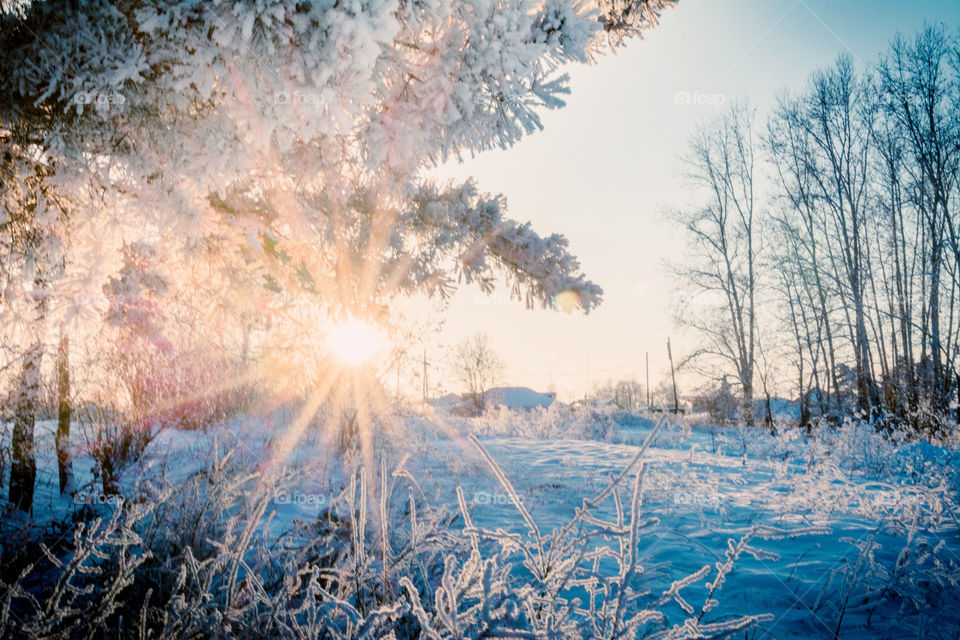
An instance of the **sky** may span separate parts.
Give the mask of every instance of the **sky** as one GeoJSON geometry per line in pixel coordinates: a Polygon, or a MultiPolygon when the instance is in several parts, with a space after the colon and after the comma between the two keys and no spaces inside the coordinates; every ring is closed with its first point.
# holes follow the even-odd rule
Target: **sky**
{"type": "MultiPolygon", "coordinates": [[[[670,375],[665,342],[670,336],[676,361],[694,349],[697,339],[677,326],[678,313],[691,312],[677,304],[678,284],[665,265],[682,257],[685,241],[664,213],[691,205],[678,160],[696,126],[719,113],[732,100],[747,100],[758,109],[760,122],[780,91],[802,89],[810,73],[833,62],[842,50],[871,65],[898,32],[911,36],[927,22],[944,22],[951,28],[960,28],[960,0],[681,0],[677,7],[664,13],[660,26],[594,66],[569,67],[571,93],[564,108],[543,113],[544,129],[505,151],[491,151],[435,170],[439,178],[475,178],[482,190],[507,196],[509,218],[531,222],[540,234],[564,233],[587,276],[605,289],[604,304],[587,315],[528,309],[509,299],[506,286],[490,297],[471,287],[462,287],[444,312],[445,324],[429,353],[434,379],[449,379],[443,364],[449,346],[463,337],[483,331],[506,364],[501,384],[557,391],[561,399],[572,400],[606,380],[630,378],[645,382],[645,354],[649,353],[651,387],[670,375]]],[[[681,377],[681,387],[697,384],[689,375],[681,377]]],[[[457,391],[456,383],[448,382],[442,392],[457,391]]]]}

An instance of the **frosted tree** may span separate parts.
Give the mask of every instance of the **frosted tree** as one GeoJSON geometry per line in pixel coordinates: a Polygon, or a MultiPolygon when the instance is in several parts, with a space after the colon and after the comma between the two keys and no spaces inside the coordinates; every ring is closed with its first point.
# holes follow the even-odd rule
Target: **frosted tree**
{"type": "MultiPolygon", "coordinates": [[[[4,119],[26,120],[39,110],[61,114],[54,125],[39,118],[32,126],[35,144],[56,156],[63,190],[77,189],[81,205],[103,211],[84,211],[85,218],[110,223],[128,242],[143,228],[193,245],[201,238],[222,240],[225,247],[281,257],[283,265],[270,265],[280,286],[311,286],[349,307],[397,291],[444,292],[455,278],[488,284],[498,273],[509,276],[532,304],[546,304],[559,291],[575,291],[586,310],[599,302],[601,290],[581,276],[562,236],[541,237],[526,225],[503,218],[503,198],[482,194],[474,184],[435,185],[423,178],[423,170],[446,158],[509,145],[540,127],[539,110],[561,106],[567,87],[561,64],[588,60],[654,22],[666,2],[447,3],[436,7],[405,2],[367,2],[352,6],[283,2],[228,5],[224,3],[35,3],[19,18],[8,17],[2,62],[10,94],[4,119]]],[[[114,254],[103,270],[119,264],[119,244],[108,244],[114,254]]],[[[114,240],[117,233],[97,237],[114,240]]]]}
{"type": "MultiPolygon", "coordinates": [[[[84,300],[83,307],[105,308],[103,286],[122,266],[123,247],[145,239],[184,259],[216,259],[227,269],[242,265],[278,293],[309,293],[330,313],[373,317],[388,309],[391,297],[416,293],[447,295],[460,282],[476,282],[487,289],[503,278],[530,305],[547,305],[556,294],[569,290],[586,312],[601,301],[602,290],[583,275],[563,236],[543,236],[506,216],[503,197],[486,194],[474,183],[434,184],[425,173],[438,162],[508,145],[541,128],[540,112],[561,106],[568,89],[563,64],[592,61],[653,25],[672,0],[614,0],[421,3],[401,0],[367,0],[351,3],[271,1],[252,3],[96,0],[84,3],[57,1],[16,4],[4,14],[0,43],[0,131],[19,131],[20,148],[43,157],[58,197],[70,201],[70,270],[44,285],[65,300],[84,300]]],[[[64,304],[63,314],[83,313],[64,304]]],[[[15,143],[4,137],[4,153],[15,143]]]]}
{"type": "MultiPolygon", "coordinates": [[[[13,423],[9,502],[25,511],[30,511],[36,474],[33,431],[40,400],[40,378],[51,299],[50,281],[63,274],[63,245],[59,238],[65,219],[65,205],[49,184],[50,166],[41,153],[23,134],[23,128],[12,126],[0,130],[5,152],[0,160],[0,238],[0,315],[5,331],[5,368],[10,367],[19,372],[13,386],[12,403],[13,423]]],[[[62,459],[60,472],[65,473],[67,460],[62,459]]]]}
{"type": "Polygon", "coordinates": [[[487,396],[490,390],[502,374],[504,366],[503,362],[490,344],[488,337],[484,333],[463,339],[456,347],[453,357],[452,365],[457,378],[465,387],[473,402],[474,408],[478,413],[483,413],[486,406],[487,396]]]}

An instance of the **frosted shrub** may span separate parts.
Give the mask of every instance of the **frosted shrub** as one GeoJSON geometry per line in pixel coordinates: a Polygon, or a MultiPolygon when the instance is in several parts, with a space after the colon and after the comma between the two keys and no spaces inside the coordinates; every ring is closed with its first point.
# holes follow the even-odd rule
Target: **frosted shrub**
{"type": "Polygon", "coordinates": [[[619,425],[609,414],[591,409],[578,407],[571,410],[569,420],[565,429],[566,437],[576,439],[606,441],[618,441],[620,437],[619,425]]]}
{"type": "MultiPolygon", "coordinates": [[[[705,638],[728,635],[773,618],[765,614],[727,616],[716,622],[707,622],[708,615],[718,604],[714,597],[737,560],[744,553],[769,560],[777,557],[750,544],[753,538],[781,538],[826,531],[821,528],[800,529],[787,532],[756,526],[738,541],[731,539],[725,560],[712,566],[705,565],[692,574],[676,580],[662,594],[653,594],[646,588],[639,553],[640,535],[658,522],[656,518],[646,518],[641,514],[642,486],[646,468],[640,461],[657,434],[660,424],[649,435],[633,459],[609,485],[591,498],[584,500],[581,507],[567,524],[545,536],[521,501],[503,471],[475,438],[471,438],[521,515],[527,531],[525,537],[475,529],[477,540],[489,539],[498,543],[503,551],[516,555],[524,568],[528,582],[524,589],[533,589],[534,597],[523,609],[531,614],[525,621],[535,637],[633,638],[639,636],[681,638],[705,638]],[[682,591],[712,575],[714,579],[707,583],[708,594],[702,605],[695,607],[688,602],[682,591]],[[612,500],[615,507],[614,521],[598,518],[592,511],[606,500],[612,500]],[[682,622],[669,627],[663,606],[676,603],[683,612],[682,622]],[[628,508],[621,494],[624,480],[633,480],[628,508]],[[599,570],[602,563],[613,563],[617,570],[604,572],[599,570]]],[[[472,530],[461,492],[460,501],[468,527],[472,530]]]]}
{"type": "Polygon", "coordinates": [[[475,438],[471,440],[517,508],[518,526],[509,530],[478,527],[460,489],[457,509],[432,508],[402,460],[390,470],[382,461],[374,473],[363,467],[334,492],[316,520],[297,520],[277,531],[271,515],[271,497],[294,481],[297,474],[252,468],[233,450],[221,453],[215,444],[211,464],[182,480],[145,483],[130,490],[135,499],[112,506],[105,517],[77,526],[69,552],[47,552],[0,587],[0,636],[7,638],[179,638],[183,637],[282,638],[457,638],[484,637],[551,638],[716,637],[747,629],[767,616],[718,614],[715,596],[742,553],[770,559],[752,540],[817,532],[811,529],[787,533],[759,527],[731,543],[725,558],[675,582],[660,594],[648,590],[638,542],[657,521],[642,514],[643,455],[656,434],[652,432],[634,458],[608,486],[585,501],[568,523],[546,534],[525,508],[505,473],[475,438]],[[707,579],[707,596],[702,603],[685,594],[707,579]],[[599,518],[597,507],[613,504],[613,519],[599,518]]]}
{"type": "Polygon", "coordinates": [[[842,469],[880,476],[889,476],[902,467],[907,442],[903,434],[894,433],[890,434],[879,431],[869,422],[847,420],[836,427],[824,421],[812,427],[808,435],[802,427],[780,423],[774,435],[759,427],[750,427],[742,424],[728,427],[708,426],[702,427],[713,436],[719,450],[729,455],[744,456],[760,459],[792,460],[814,466],[829,463],[842,469]]]}
{"type": "Polygon", "coordinates": [[[123,637],[129,629],[136,629],[137,611],[131,609],[131,603],[126,600],[139,572],[150,556],[138,531],[139,525],[150,512],[150,508],[140,505],[126,508],[116,507],[88,522],[79,522],[65,540],[42,540],[33,542],[42,552],[13,576],[7,575],[9,567],[5,561],[4,574],[0,580],[0,637],[14,639],[65,638],[82,638],[101,637],[109,626],[113,630],[112,637],[123,637]],[[54,541],[61,542],[59,553],[55,555],[47,543],[54,541]],[[123,625],[123,613],[128,614],[129,628],[123,625]]]}
{"type": "Polygon", "coordinates": [[[130,390],[134,417],[152,428],[167,427],[186,429],[204,429],[223,422],[250,407],[261,394],[261,390],[249,383],[237,384],[236,381],[243,378],[243,372],[237,363],[209,351],[185,355],[166,355],[154,358],[146,364],[131,370],[131,379],[123,381],[130,390]]]}
{"type": "Polygon", "coordinates": [[[663,427],[659,430],[656,438],[653,443],[656,446],[662,448],[677,448],[689,439],[691,433],[691,429],[688,423],[684,420],[679,420],[674,416],[664,414],[657,423],[662,423],[663,427]]]}
{"type": "Polygon", "coordinates": [[[517,410],[501,407],[488,411],[469,425],[479,432],[488,435],[499,435],[545,439],[567,439],[609,441],[617,441],[619,437],[619,426],[609,415],[591,408],[555,403],[546,408],[538,407],[527,410],[517,410]]]}
{"type": "Polygon", "coordinates": [[[845,420],[840,426],[833,427],[822,422],[813,429],[808,444],[808,457],[815,461],[832,460],[841,468],[866,472],[882,476],[891,474],[899,464],[898,453],[901,443],[896,434],[886,435],[879,432],[871,424],[861,421],[845,420]]]}
{"type": "Polygon", "coordinates": [[[934,544],[929,541],[914,521],[906,524],[906,539],[901,548],[884,546],[878,534],[885,526],[878,527],[877,532],[857,540],[845,540],[859,553],[845,557],[831,573],[811,604],[811,610],[819,619],[835,628],[835,637],[840,637],[846,628],[859,628],[875,619],[880,620],[892,616],[896,621],[896,628],[918,630],[913,633],[924,636],[924,631],[937,630],[952,638],[960,627],[960,564],[955,549],[942,539],[934,544]]]}
{"type": "Polygon", "coordinates": [[[774,435],[760,426],[748,426],[743,424],[727,427],[715,427],[716,440],[722,444],[722,448],[726,453],[741,456],[747,455],[753,458],[784,460],[797,457],[804,448],[804,435],[799,427],[780,423],[777,427],[774,435]]]}
{"type": "Polygon", "coordinates": [[[120,413],[105,406],[91,403],[80,408],[76,413],[76,418],[81,428],[83,440],[83,452],[91,456],[95,462],[95,475],[99,478],[104,495],[113,495],[118,493],[117,480],[122,469],[139,458],[155,433],[149,426],[138,421],[126,422],[120,413]]]}

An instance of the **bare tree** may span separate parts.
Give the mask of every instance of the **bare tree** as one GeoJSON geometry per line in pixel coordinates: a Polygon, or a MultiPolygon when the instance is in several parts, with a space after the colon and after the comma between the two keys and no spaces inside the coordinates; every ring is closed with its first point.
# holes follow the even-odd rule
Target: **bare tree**
{"type": "Polygon", "coordinates": [[[631,410],[639,406],[645,394],[645,390],[643,386],[634,380],[621,380],[616,383],[614,395],[614,404],[619,408],[623,410],[631,410]]]}
{"type": "Polygon", "coordinates": [[[631,410],[638,407],[645,400],[646,389],[642,384],[632,379],[622,379],[617,381],[609,380],[595,388],[592,395],[594,400],[611,401],[618,409],[631,410]]]}
{"type": "Polygon", "coordinates": [[[898,36],[878,67],[884,109],[890,124],[888,164],[896,160],[902,162],[910,204],[915,208],[921,228],[922,292],[926,298],[920,321],[922,374],[927,376],[935,410],[943,410],[947,405],[949,373],[955,368],[957,335],[955,330],[954,305],[956,294],[957,265],[960,261],[960,244],[952,207],[956,198],[960,164],[960,44],[941,27],[926,27],[911,43],[898,36]],[[944,292],[951,294],[946,308],[941,304],[944,292]],[[950,289],[945,288],[944,278],[953,275],[950,289]],[[893,151],[902,155],[890,157],[893,151]]]}
{"type": "Polygon", "coordinates": [[[885,379],[885,404],[896,415],[902,417],[916,410],[919,398],[917,383],[914,346],[915,334],[913,322],[918,255],[916,225],[909,220],[908,178],[905,173],[905,153],[899,129],[890,118],[882,118],[875,129],[877,159],[875,163],[878,186],[877,205],[882,217],[888,222],[886,234],[878,234],[878,241],[886,246],[878,250],[886,257],[881,261],[883,288],[886,299],[885,310],[890,320],[890,344],[889,348],[891,365],[885,379]]]}
{"type": "Polygon", "coordinates": [[[461,341],[455,348],[453,363],[453,367],[457,377],[464,385],[473,402],[475,410],[479,413],[483,412],[486,406],[487,394],[500,377],[504,368],[503,362],[490,345],[488,337],[484,334],[477,334],[461,341]]]}
{"type": "Polygon", "coordinates": [[[872,123],[875,116],[875,102],[871,99],[867,81],[855,70],[852,58],[842,54],[832,68],[814,74],[807,89],[799,98],[792,125],[800,129],[808,146],[804,156],[810,173],[813,199],[823,222],[825,257],[838,295],[842,303],[843,317],[854,357],[858,407],[867,412],[878,402],[872,371],[867,319],[870,267],[868,256],[868,200],[870,193],[870,156],[872,149],[872,123]]]}
{"type": "Polygon", "coordinates": [[[742,415],[748,424],[753,424],[754,378],[756,363],[757,323],[756,307],[757,273],[757,229],[755,225],[756,203],[754,188],[755,154],[754,131],[755,111],[746,105],[733,105],[726,114],[700,128],[691,139],[689,152],[685,159],[690,180],[704,197],[703,203],[674,216],[688,233],[690,242],[689,261],[675,270],[691,286],[712,314],[687,313],[679,320],[697,331],[705,344],[692,357],[719,359],[726,371],[734,375],[741,391],[742,415]]]}
{"type": "Polygon", "coordinates": [[[850,56],[842,54],[831,67],[815,72],[800,93],[780,96],[768,120],[764,144],[773,182],[769,209],[760,213],[755,205],[752,112],[738,107],[694,135],[688,160],[692,182],[708,197],[704,205],[676,216],[690,236],[690,259],[677,269],[712,314],[686,308],[680,321],[696,329],[705,343],[692,357],[713,356],[712,378],[730,374],[740,385],[747,420],[758,380],[770,397],[779,360],[790,357],[804,425],[818,414],[835,420],[854,411],[889,426],[907,423],[922,431],[941,429],[954,393],[960,398],[960,222],[955,214],[960,196],[960,40],[941,27],[928,27],[912,40],[897,39],[875,69],[858,68],[850,56]],[[756,299],[761,290],[765,315],[777,318],[784,340],[774,341],[766,324],[761,338],[756,299]],[[758,257],[759,224],[771,246],[758,257]]]}
{"type": "MultiPolygon", "coordinates": [[[[780,321],[791,336],[794,356],[793,365],[796,370],[796,390],[800,405],[799,421],[801,426],[810,427],[811,411],[810,401],[813,389],[820,389],[820,374],[821,356],[824,351],[823,328],[823,316],[816,313],[817,307],[810,295],[809,283],[804,281],[804,273],[797,268],[797,258],[800,254],[797,237],[790,228],[777,228],[775,248],[766,265],[776,277],[776,284],[780,289],[782,299],[780,321]]],[[[820,415],[827,411],[824,395],[817,393],[820,415]]]]}
{"type": "MultiPolygon", "coordinates": [[[[798,101],[783,96],[769,119],[766,143],[777,179],[774,196],[779,205],[773,212],[777,232],[777,250],[770,262],[789,274],[783,282],[786,295],[796,306],[804,325],[807,358],[810,363],[822,362],[825,369],[823,385],[817,379],[816,384],[820,390],[829,389],[826,393],[817,393],[826,405],[832,403],[836,410],[840,411],[840,387],[837,372],[837,348],[830,300],[834,297],[830,285],[832,278],[824,256],[826,240],[823,235],[826,224],[816,193],[816,180],[809,133],[798,124],[802,117],[802,112],[798,101]]],[[[816,379],[820,375],[815,367],[811,372],[816,379]]]]}
{"type": "Polygon", "coordinates": [[[958,292],[960,288],[960,255],[955,214],[960,176],[960,45],[941,27],[928,27],[910,42],[898,37],[874,71],[857,69],[849,56],[841,56],[830,69],[814,73],[808,86],[796,97],[781,97],[770,119],[766,141],[776,181],[774,217],[778,234],[776,258],[770,262],[788,312],[782,325],[795,335],[799,392],[805,398],[805,388],[823,403],[823,379],[832,393],[831,407],[839,413],[849,409],[843,395],[853,390],[857,408],[879,419],[910,422],[920,429],[930,429],[947,408],[958,360],[958,292]]]}
{"type": "Polygon", "coordinates": [[[796,97],[781,97],[768,125],[767,144],[777,177],[777,200],[780,205],[775,217],[784,240],[780,252],[781,267],[794,272],[779,279],[793,306],[792,325],[800,317],[807,323],[805,304],[810,303],[810,318],[817,330],[806,329],[809,362],[823,361],[832,390],[833,406],[839,412],[842,408],[839,371],[847,365],[839,361],[845,353],[852,355],[857,408],[874,416],[882,408],[875,370],[890,371],[884,335],[884,317],[879,311],[875,273],[884,269],[875,258],[880,254],[878,218],[875,211],[876,193],[874,124],[879,113],[870,77],[857,71],[849,55],[841,55],[832,67],[813,74],[807,87],[796,97]]]}

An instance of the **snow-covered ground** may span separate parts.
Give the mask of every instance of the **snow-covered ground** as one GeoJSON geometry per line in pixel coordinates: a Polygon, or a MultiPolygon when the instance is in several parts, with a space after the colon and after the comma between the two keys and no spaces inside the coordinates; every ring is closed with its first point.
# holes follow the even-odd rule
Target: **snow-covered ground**
{"type": "MultiPolygon", "coordinates": [[[[824,533],[762,542],[757,546],[779,558],[742,556],[716,598],[736,612],[771,613],[775,618],[760,625],[755,638],[833,637],[839,628],[841,637],[916,637],[919,630],[931,637],[955,637],[960,617],[960,593],[939,588],[939,574],[960,578],[960,531],[957,518],[960,453],[926,445],[884,446],[883,441],[852,426],[829,451],[821,440],[805,441],[796,432],[775,439],[753,430],[742,441],[739,430],[691,429],[681,426],[667,429],[644,456],[650,466],[643,483],[643,514],[660,520],[641,537],[642,563],[652,571],[648,588],[657,593],[669,587],[670,582],[723,559],[729,540],[737,540],[758,524],[788,531],[808,527],[824,528],[824,533]],[[903,597],[908,592],[930,608],[917,612],[903,597]]],[[[487,437],[481,441],[503,468],[540,528],[548,531],[568,521],[585,496],[596,493],[631,460],[653,423],[621,427],[622,444],[576,440],[541,440],[513,437],[487,437]]],[[[523,529],[510,498],[472,452],[457,441],[441,441],[432,453],[421,458],[437,499],[453,495],[453,484],[463,484],[476,504],[475,522],[491,528],[523,529]]],[[[706,597],[706,589],[689,588],[690,602],[706,597]]],[[[612,504],[598,514],[613,517],[612,504]]]]}
{"type": "MultiPolygon", "coordinates": [[[[645,463],[639,515],[648,521],[639,534],[640,587],[655,596],[669,591],[672,583],[709,565],[712,570],[744,536],[754,536],[713,598],[721,603],[707,617],[716,622],[735,615],[769,614],[750,633],[750,638],[879,638],[956,637],[960,626],[960,530],[957,507],[960,490],[960,452],[923,443],[897,444],[854,424],[808,436],[788,428],[774,438],[757,429],[700,427],[668,420],[641,459],[645,463]]],[[[655,426],[651,419],[627,415],[604,416],[613,426],[602,430],[603,440],[590,440],[582,414],[569,429],[579,440],[556,436],[574,413],[558,408],[506,415],[503,410],[475,420],[437,414],[409,418],[376,440],[385,465],[413,476],[431,505],[457,507],[457,487],[461,487],[476,527],[522,535],[531,527],[468,433],[480,432],[478,442],[500,466],[519,500],[545,536],[565,527],[586,498],[598,494],[633,460],[655,426]],[[552,422],[559,422],[551,438],[531,437],[519,425],[527,424],[538,435],[552,422]]],[[[286,439],[291,419],[284,415],[244,419],[208,432],[163,431],[151,443],[142,459],[124,473],[124,493],[132,494],[149,484],[156,491],[222,467],[227,454],[238,468],[258,470],[283,468],[285,473],[270,506],[269,528],[277,537],[319,517],[348,483],[349,473],[329,456],[323,436],[307,429],[294,444],[286,439]]],[[[53,425],[40,424],[37,518],[65,517],[74,501],[104,502],[93,480],[91,460],[80,453],[74,461],[81,499],[57,497],[55,466],[47,441],[53,425]]],[[[698,612],[710,596],[709,573],[683,589],[683,600],[667,597],[661,607],[670,626],[686,619],[682,600],[698,612]]],[[[607,498],[591,513],[595,520],[617,522],[617,501],[607,498]]],[[[591,540],[592,549],[608,543],[601,535],[591,540]]],[[[621,500],[629,500],[630,482],[624,481],[621,500]]],[[[585,596],[582,588],[570,587],[570,596],[585,596]]],[[[601,561],[597,571],[618,569],[601,561]]]]}

